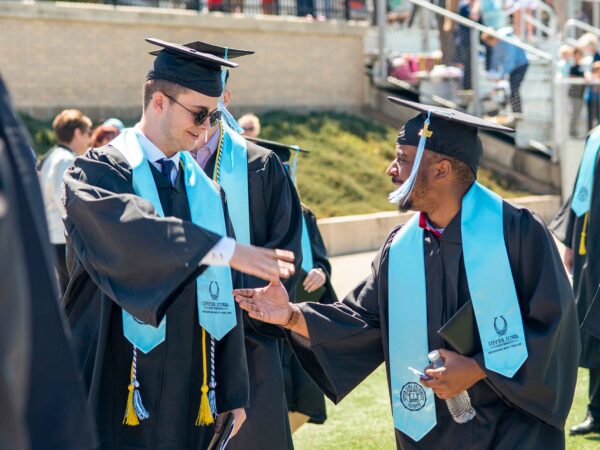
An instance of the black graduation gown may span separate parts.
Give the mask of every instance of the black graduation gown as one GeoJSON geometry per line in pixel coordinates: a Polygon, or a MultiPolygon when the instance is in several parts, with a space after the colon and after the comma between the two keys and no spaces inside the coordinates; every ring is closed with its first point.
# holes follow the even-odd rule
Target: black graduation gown
{"type": "Polygon", "coordinates": [[[94,445],[94,435],[91,420],[86,407],[84,392],[78,378],[64,318],[61,313],[44,208],[35,166],[35,159],[24,130],[12,109],[6,88],[0,78],[0,314],[2,321],[0,328],[0,440],[0,448],[15,450],[26,449],[91,449],[94,445]]]}
{"type": "MultiPolygon", "coordinates": [[[[573,288],[575,295],[579,319],[582,324],[587,315],[600,283],[600,157],[595,161],[594,181],[587,227],[587,237],[585,241],[586,255],[579,254],[582,233],[585,215],[578,218],[571,208],[572,196],[567,200],[550,225],[550,228],[561,242],[573,250],[573,288]]],[[[600,301],[594,309],[597,311],[591,313],[587,322],[592,328],[582,327],[581,332],[582,353],[580,363],[581,367],[596,369],[600,368],[600,301]]]]}
{"type": "MultiPolygon", "coordinates": [[[[151,164],[165,218],[157,216],[151,203],[133,194],[131,167],[115,148],[108,146],[87,151],[65,175],[67,217],[65,221],[71,279],[63,300],[77,346],[82,377],[89,391],[89,403],[96,415],[96,424],[102,449],[126,449],[149,448],[176,450],[205,449],[214,432],[213,426],[199,428],[194,425],[199,408],[202,379],[202,350],[196,298],[196,278],[207,266],[199,266],[201,259],[221,238],[191,223],[186,191],[181,169],[174,188],[151,164]],[[147,354],[138,352],[137,372],[142,401],[151,416],[134,428],[123,424],[132,359],[132,346],[122,334],[122,307],[143,322],[156,326],[167,315],[166,341],[147,354]]],[[[243,327],[238,325],[216,344],[217,409],[223,411],[246,406],[248,402],[248,377],[243,340],[243,327]]],[[[236,306],[238,324],[242,323],[241,312],[236,306]]],[[[228,234],[232,235],[232,228],[227,215],[228,234]]]]}
{"type": "MultiPolygon", "coordinates": [[[[282,344],[282,358],[286,397],[289,411],[301,413],[309,417],[309,423],[320,424],[324,423],[327,417],[324,395],[317,385],[308,376],[293,354],[286,341],[282,344]]],[[[313,267],[322,269],[326,275],[325,292],[319,302],[328,304],[336,302],[337,296],[331,282],[331,266],[328,259],[326,249],[320,232],[317,225],[317,220],[314,214],[306,205],[302,204],[302,212],[305,220],[310,241],[313,258],[313,267]]]]}
{"type": "MultiPolygon", "coordinates": [[[[247,419],[235,440],[228,445],[228,450],[281,450],[293,448],[285,398],[279,340],[273,338],[280,333],[272,333],[273,327],[267,326],[250,318],[244,313],[246,348],[250,378],[250,406],[247,410],[247,419]]],[[[295,189],[282,164],[274,153],[255,144],[247,141],[250,229],[251,243],[260,247],[286,249],[295,253],[297,273],[301,262],[301,233],[302,227],[300,202],[295,189]]],[[[251,288],[265,286],[265,281],[244,275],[244,286],[251,288]]],[[[206,173],[212,176],[216,159],[216,152],[208,161],[205,167],[206,173]]],[[[297,275],[283,282],[288,290],[294,290],[297,280],[297,275]]]]}
{"type": "MultiPolygon", "coordinates": [[[[453,421],[444,402],[436,398],[437,426],[418,443],[396,430],[396,440],[398,449],[564,449],[563,427],[572,402],[576,382],[579,340],[576,312],[570,285],[554,243],[542,222],[525,209],[519,209],[504,203],[504,227],[508,253],[522,314],[529,357],[514,377],[510,379],[485,369],[487,377],[468,390],[477,415],[472,421],[461,425],[453,421]]],[[[389,378],[388,267],[389,248],[397,227],[389,237],[372,264],[372,274],[341,302],[332,305],[310,304],[302,305],[311,338],[310,348],[302,343],[303,339],[289,336],[295,351],[306,369],[332,401],[339,402],[385,360],[389,378]]],[[[429,350],[447,347],[436,332],[470,298],[462,254],[460,212],[450,223],[439,240],[426,230],[424,244],[429,350]]],[[[480,352],[475,358],[484,369],[483,357],[480,352]]],[[[398,343],[398,351],[404,346],[411,343],[398,343]]]]}

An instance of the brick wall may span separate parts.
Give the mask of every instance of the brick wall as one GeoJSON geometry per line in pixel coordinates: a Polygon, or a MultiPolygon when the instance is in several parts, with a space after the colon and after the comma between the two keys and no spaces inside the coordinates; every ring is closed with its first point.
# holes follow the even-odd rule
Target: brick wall
{"type": "Polygon", "coordinates": [[[66,3],[39,3],[35,4],[3,3],[0,7],[0,72],[8,85],[18,109],[45,119],[66,107],[78,107],[93,118],[113,114],[128,118],[135,118],[141,110],[141,85],[153,58],[146,53],[153,48],[144,41],[144,37],[155,37],[178,43],[201,40],[233,47],[254,49],[257,54],[238,60],[240,66],[231,72],[230,85],[233,93],[232,108],[234,112],[259,111],[277,108],[359,110],[365,101],[366,79],[364,74],[363,39],[366,27],[362,25],[342,23],[315,23],[293,18],[228,16],[219,14],[199,15],[193,11],[167,10],[66,3]]]}

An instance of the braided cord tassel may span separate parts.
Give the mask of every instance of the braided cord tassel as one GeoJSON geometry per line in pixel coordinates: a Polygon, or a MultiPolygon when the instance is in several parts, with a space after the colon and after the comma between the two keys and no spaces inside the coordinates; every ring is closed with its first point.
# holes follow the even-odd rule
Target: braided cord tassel
{"type": "Polygon", "coordinates": [[[211,336],[210,347],[210,371],[209,392],[208,394],[210,407],[212,416],[215,417],[217,416],[216,398],[216,385],[217,387],[215,371],[216,373],[215,358],[215,340],[213,336],[211,336]]]}
{"type": "Polygon", "coordinates": [[[584,223],[582,229],[581,235],[580,236],[579,255],[586,255],[586,241],[587,231],[589,216],[589,211],[585,213],[584,219],[584,223]]]}
{"type": "Polygon", "coordinates": [[[214,423],[214,418],[211,412],[208,395],[209,388],[207,378],[207,363],[206,340],[206,332],[204,328],[202,328],[202,346],[203,368],[203,381],[201,389],[201,397],[199,410],[195,425],[198,426],[202,426],[209,425],[214,423]]]}
{"type": "Polygon", "coordinates": [[[130,426],[138,426],[141,420],[149,419],[149,414],[143,405],[139,388],[140,385],[137,379],[137,349],[134,345],[133,350],[133,355],[130,376],[130,383],[128,387],[129,392],[126,407],[125,415],[123,421],[124,424],[130,426]]]}

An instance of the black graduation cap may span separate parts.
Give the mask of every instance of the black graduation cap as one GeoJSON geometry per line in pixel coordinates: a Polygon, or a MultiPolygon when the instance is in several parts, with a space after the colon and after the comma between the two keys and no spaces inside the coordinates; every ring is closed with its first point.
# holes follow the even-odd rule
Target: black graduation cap
{"type": "Polygon", "coordinates": [[[220,97],[223,90],[223,84],[221,74],[221,67],[234,68],[239,65],[210,53],[205,53],[190,47],[153,38],[146,38],[147,42],[162,47],[160,51],[149,52],[157,57],[146,77],[147,80],[158,79],[169,81],[211,97],[220,97]]]}
{"type": "Polygon", "coordinates": [[[453,109],[418,103],[394,97],[387,97],[392,102],[420,112],[420,114],[406,122],[398,136],[397,143],[403,145],[418,146],[423,133],[425,133],[425,149],[454,158],[463,162],[476,174],[483,154],[483,148],[478,135],[478,129],[507,132],[513,132],[514,130],[453,109]],[[425,131],[424,126],[429,115],[430,124],[425,131]]]}
{"type": "Polygon", "coordinates": [[[310,153],[309,151],[294,145],[289,145],[273,141],[250,137],[244,137],[249,141],[253,142],[260,146],[268,149],[274,152],[280,159],[284,163],[290,160],[292,151],[302,153],[310,153]]]}
{"type": "MultiPolygon", "coordinates": [[[[196,41],[182,45],[185,47],[191,48],[199,52],[211,54],[220,58],[228,60],[233,59],[244,56],[251,55],[255,53],[254,51],[231,48],[227,48],[220,46],[200,41],[196,41]]],[[[159,51],[155,51],[149,54],[156,55],[159,51]]]]}

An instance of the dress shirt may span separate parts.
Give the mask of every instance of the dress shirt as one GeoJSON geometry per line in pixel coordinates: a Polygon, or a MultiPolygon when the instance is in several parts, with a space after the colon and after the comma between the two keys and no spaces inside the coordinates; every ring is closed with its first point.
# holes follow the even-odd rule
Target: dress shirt
{"type": "Polygon", "coordinates": [[[211,137],[196,153],[196,160],[200,166],[204,169],[208,161],[216,151],[218,146],[220,133],[218,129],[211,137]]]}

